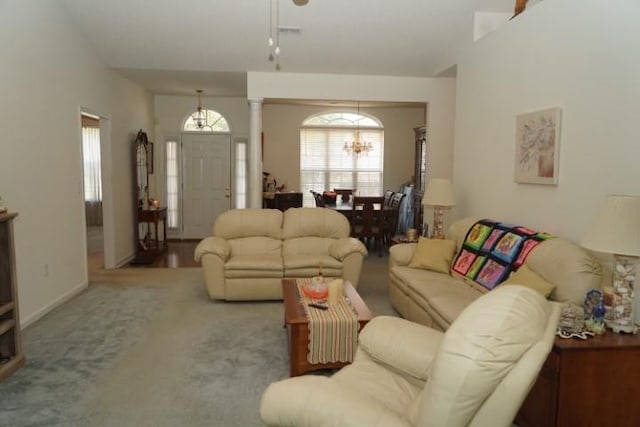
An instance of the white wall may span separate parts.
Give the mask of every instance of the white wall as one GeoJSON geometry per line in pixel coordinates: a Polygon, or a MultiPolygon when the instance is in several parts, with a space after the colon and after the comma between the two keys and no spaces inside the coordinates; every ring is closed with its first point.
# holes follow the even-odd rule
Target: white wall
{"type": "Polygon", "coordinates": [[[638,129],[640,86],[640,3],[629,1],[584,0],[577,7],[575,0],[542,1],[483,39],[461,55],[458,68],[454,157],[454,182],[457,198],[455,216],[477,215],[518,223],[560,235],[579,242],[606,193],[640,194],[640,147],[638,129]],[[555,106],[562,107],[559,183],[556,187],[513,183],[515,135],[515,118],[517,114],[555,106]]]}
{"type": "MultiPolygon", "coordinates": [[[[455,79],[349,75],[248,72],[248,99],[314,99],[327,100],[394,101],[423,102],[428,104],[427,113],[427,120],[429,124],[428,149],[430,177],[450,177],[452,172],[452,158],[453,124],[455,104],[455,79]]],[[[405,166],[408,170],[412,170],[413,160],[405,166]]]]}
{"type": "MultiPolygon", "coordinates": [[[[264,104],[263,109],[264,159],[263,168],[274,175],[279,185],[285,182],[287,190],[300,190],[300,126],[308,116],[332,110],[326,107],[279,104],[264,104]]],[[[371,115],[379,119],[383,123],[385,134],[384,159],[384,174],[383,181],[385,189],[397,190],[404,183],[410,180],[413,174],[414,148],[414,135],[413,128],[423,125],[425,121],[425,109],[420,107],[394,108],[387,107],[371,108],[360,107],[360,112],[371,115]]]]}
{"type": "Polygon", "coordinates": [[[113,167],[111,176],[103,176],[106,188],[114,190],[113,204],[115,213],[115,257],[122,260],[133,253],[133,228],[131,144],[137,130],[144,127],[148,132],[152,121],[152,99],[145,91],[106,68],[94,54],[72,22],[56,3],[31,0],[7,0],[0,2],[0,122],[0,194],[10,211],[19,212],[15,224],[17,274],[22,324],[29,323],[87,285],[87,274],[84,220],[83,214],[79,111],[84,107],[111,119],[111,137],[109,153],[113,167]]]}

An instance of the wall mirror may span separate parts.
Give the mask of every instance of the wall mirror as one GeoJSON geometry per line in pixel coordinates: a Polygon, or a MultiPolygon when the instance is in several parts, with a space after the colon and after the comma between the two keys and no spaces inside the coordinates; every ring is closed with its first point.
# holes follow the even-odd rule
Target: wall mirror
{"type": "Polygon", "coordinates": [[[134,143],[135,151],[135,163],[136,185],[136,189],[137,205],[138,209],[148,209],[149,191],[149,142],[146,133],[140,130],[137,135],[134,143]]]}

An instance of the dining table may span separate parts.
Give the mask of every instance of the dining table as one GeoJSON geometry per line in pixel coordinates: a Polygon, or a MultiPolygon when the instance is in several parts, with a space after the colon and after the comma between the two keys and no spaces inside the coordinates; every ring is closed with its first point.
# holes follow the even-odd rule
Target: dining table
{"type": "MultiPolygon", "coordinates": [[[[354,216],[353,197],[348,200],[343,200],[337,197],[336,202],[326,203],[325,207],[336,211],[342,214],[348,219],[351,226],[351,236],[363,239],[374,238],[379,256],[382,256],[382,247],[385,242],[385,238],[387,225],[393,223],[392,218],[394,210],[384,207],[383,197],[367,197],[367,199],[380,199],[372,204],[373,210],[369,212],[372,216],[367,220],[367,214],[354,216]]],[[[354,212],[362,211],[363,205],[357,205],[354,212]]]]}
{"type": "MultiPolygon", "coordinates": [[[[349,218],[351,215],[353,208],[353,197],[346,201],[339,198],[334,202],[326,203],[325,206],[326,208],[334,210],[343,214],[349,218]]],[[[382,203],[373,203],[374,210],[379,211],[382,209],[382,203]]],[[[390,209],[386,208],[383,210],[386,212],[390,211],[390,209]]]]}

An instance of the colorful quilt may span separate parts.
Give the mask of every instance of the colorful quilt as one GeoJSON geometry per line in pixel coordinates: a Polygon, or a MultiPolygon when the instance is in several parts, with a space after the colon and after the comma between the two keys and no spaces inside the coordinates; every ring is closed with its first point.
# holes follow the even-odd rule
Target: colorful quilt
{"type": "Polygon", "coordinates": [[[525,227],[502,223],[488,219],[484,219],[477,222],[469,229],[462,246],[452,265],[452,272],[472,281],[480,287],[485,292],[492,289],[507,278],[523,264],[527,256],[540,242],[554,237],[546,233],[537,232],[525,227]]]}

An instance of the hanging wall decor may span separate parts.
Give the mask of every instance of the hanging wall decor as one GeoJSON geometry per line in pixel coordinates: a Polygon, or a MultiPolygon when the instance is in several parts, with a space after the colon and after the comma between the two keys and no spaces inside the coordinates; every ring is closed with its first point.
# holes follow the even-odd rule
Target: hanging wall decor
{"type": "Polygon", "coordinates": [[[516,118],[516,132],[515,167],[514,178],[516,183],[550,184],[558,184],[560,139],[561,108],[550,108],[533,112],[520,114],[516,118]]]}

